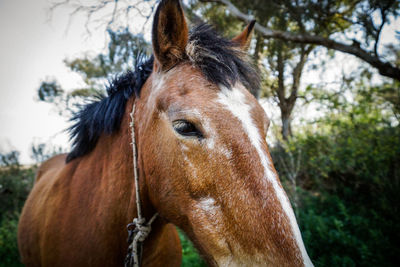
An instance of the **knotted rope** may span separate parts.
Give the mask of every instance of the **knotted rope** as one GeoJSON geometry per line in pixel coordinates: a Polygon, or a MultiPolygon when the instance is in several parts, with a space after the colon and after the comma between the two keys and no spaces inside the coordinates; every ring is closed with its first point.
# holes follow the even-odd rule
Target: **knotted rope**
{"type": "Polygon", "coordinates": [[[146,219],[142,216],[141,207],[140,193],[138,172],[137,165],[137,152],[135,138],[135,127],[134,120],[135,104],[135,100],[130,115],[131,121],[130,123],[132,144],[133,158],[133,162],[135,185],[136,194],[137,214],[137,218],[134,218],[132,222],[127,225],[128,235],[128,242],[129,246],[127,255],[125,259],[125,267],[140,267],[143,249],[143,243],[151,231],[151,225],[158,215],[156,212],[146,224],[146,219]]]}

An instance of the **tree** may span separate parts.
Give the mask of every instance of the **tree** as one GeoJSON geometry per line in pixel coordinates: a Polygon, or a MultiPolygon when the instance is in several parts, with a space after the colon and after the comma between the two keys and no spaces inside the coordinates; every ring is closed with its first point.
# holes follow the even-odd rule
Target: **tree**
{"type": "MultiPolygon", "coordinates": [[[[295,1],[257,0],[253,1],[237,0],[192,0],[182,2],[190,20],[195,22],[209,21],[218,28],[229,33],[238,32],[239,26],[238,19],[247,22],[255,18],[258,22],[255,27],[257,33],[253,58],[263,77],[264,92],[271,88],[274,94],[281,112],[282,128],[282,134],[285,140],[291,135],[291,128],[292,112],[299,94],[302,72],[310,53],[316,46],[320,46],[354,55],[377,69],[383,75],[400,81],[400,70],[393,60],[388,59],[389,49],[382,56],[379,52],[379,44],[383,27],[398,16],[399,2],[394,0],[377,1],[373,0],[341,1],[326,0],[317,2],[310,0],[295,1]],[[266,55],[269,66],[265,66],[264,59],[266,55]]],[[[124,1],[106,0],[94,5],[85,5],[72,0],[67,0],[63,3],[73,7],[73,14],[80,12],[86,13],[89,19],[93,14],[111,6],[113,11],[105,21],[108,27],[118,19],[118,14],[134,12],[148,21],[157,1],[149,1],[139,0],[129,4],[124,1]],[[147,4],[147,9],[142,7],[147,4]]],[[[260,97],[260,91],[253,91],[253,95],[260,97]]],[[[125,21],[129,25],[131,21],[125,21]]]]}
{"type": "Polygon", "coordinates": [[[328,0],[322,1],[314,1],[310,0],[300,1],[296,1],[284,0],[286,1],[265,0],[251,1],[253,8],[248,8],[247,1],[211,0],[199,0],[203,2],[211,2],[224,5],[229,10],[230,14],[244,21],[251,21],[254,16],[245,14],[238,8],[241,7],[256,14],[264,8],[270,9],[281,10],[286,14],[295,20],[300,21],[305,19],[306,23],[297,31],[276,30],[267,26],[262,26],[262,22],[255,24],[255,29],[265,38],[274,38],[297,43],[318,45],[321,46],[353,55],[369,64],[378,70],[381,75],[395,79],[400,81],[400,68],[394,65],[393,62],[387,61],[384,56],[380,55],[378,49],[382,31],[385,25],[398,16],[400,6],[400,2],[395,0],[333,1],[328,0]],[[336,33],[341,33],[344,38],[348,42],[336,41],[340,38],[329,38],[336,33]],[[323,33],[315,32],[315,28],[319,30],[323,28],[327,30],[323,33]],[[361,32],[363,37],[356,39],[357,32],[361,32]],[[350,34],[351,38],[346,38],[346,34],[350,34]],[[374,18],[375,15],[380,18],[374,18]]]}
{"type": "MultiPolygon", "coordinates": [[[[281,1],[275,0],[256,0],[252,1],[240,0],[191,0],[183,2],[183,7],[194,22],[202,21],[201,15],[191,9],[200,2],[215,5],[224,5],[225,14],[235,17],[247,23],[256,17],[258,22],[255,26],[256,31],[266,39],[273,38],[291,42],[316,45],[350,54],[364,61],[378,70],[381,75],[395,79],[400,81],[400,68],[387,59],[386,55],[379,55],[379,45],[383,28],[398,16],[400,8],[400,2],[395,0],[353,0],[347,1],[325,0],[321,1],[305,0],[295,1],[285,0],[281,1]],[[260,14],[266,15],[267,20],[275,13],[286,14],[293,21],[302,21],[303,26],[296,30],[290,29],[276,30],[268,25],[260,14]]],[[[94,14],[111,6],[113,11],[107,19],[101,21],[108,26],[114,24],[123,13],[129,25],[132,14],[144,17],[147,23],[158,0],[138,0],[133,2],[129,1],[108,0],[100,1],[96,4],[91,3],[86,5],[77,0],[66,0],[53,5],[52,10],[62,5],[68,5],[73,8],[72,15],[81,12],[85,13],[87,17],[86,27],[89,28],[90,21],[94,14]]]]}
{"type": "MultiPolygon", "coordinates": [[[[206,0],[199,0],[212,8],[219,5],[226,13],[225,8],[229,10],[228,16],[238,18],[245,21],[255,18],[258,22],[255,27],[258,32],[255,53],[255,57],[259,56],[259,51],[267,51],[263,55],[267,58],[272,80],[267,85],[274,93],[281,112],[282,128],[282,136],[286,141],[291,134],[291,128],[292,112],[298,98],[302,72],[307,61],[309,55],[316,45],[320,45],[355,55],[378,69],[381,74],[399,80],[400,75],[396,76],[396,69],[400,70],[398,62],[392,56],[391,63],[382,63],[382,58],[396,54],[392,46],[381,58],[378,52],[378,47],[383,27],[389,22],[389,18],[396,18],[400,6],[394,1],[317,1],[291,1],[257,0],[253,1],[235,0],[231,1],[223,0],[210,1],[206,0]],[[346,35],[352,35],[350,46],[328,39],[333,35],[346,40],[346,35]],[[354,39],[357,31],[364,33],[358,42],[354,39]],[[380,14],[381,20],[371,18],[375,14],[380,14]],[[243,14],[239,9],[248,11],[251,15],[243,14]],[[315,42],[316,39],[325,41],[323,42],[315,42]],[[260,39],[263,44],[259,43],[260,39]]],[[[192,5],[194,9],[198,5],[192,5]]],[[[399,90],[390,90],[395,92],[399,90]]]]}
{"type": "Polygon", "coordinates": [[[85,84],[84,88],[75,88],[67,91],[62,88],[55,79],[47,80],[42,82],[38,89],[38,97],[40,101],[52,103],[56,106],[60,115],[70,115],[76,110],[76,106],[86,99],[96,97],[105,93],[105,84],[116,75],[133,68],[135,65],[135,61],[140,54],[148,55],[150,53],[148,43],[144,40],[143,35],[134,35],[126,28],[118,31],[107,30],[110,40],[108,45],[108,49],[106,53],[101,53],[94,57],[90,57],[86,55],[80,58],[76,58],[71,60],[65,59],[65,64],[73,71],[80,74],[85,84]]]}

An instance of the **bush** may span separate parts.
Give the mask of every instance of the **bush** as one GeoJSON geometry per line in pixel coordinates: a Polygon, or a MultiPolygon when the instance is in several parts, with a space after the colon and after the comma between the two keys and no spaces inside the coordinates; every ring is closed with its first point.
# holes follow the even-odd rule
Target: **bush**
{"type": "Polygon", "coordinates": [[[17,238],[17,230],[19,214],[15,213],[13,214],[8,214],[7,216],[3,216],[2,220],[0,222],[0,267],[6,267],[23,266],[20,260],[18,251],[17,238]]]}
{"type": "Polygon", "coordinates": [[[204,261],[199,255],[193,245],[190,241],[182,231],[178,229],[179,235],[181,241],[182,249],[182,262],[181,266],[184,267],[203,267],[207,266],[204,261]]]}
{"type": "Polygon", "coordinates": [[[18,153],[14,151],[10,153],[0,155],[0,267],[4,266],[22,266],[19,259],[17,240],[17,234],[18,218],[24,203],[33,184],[34,178],[34,169],[20,166],[18,159],[18,153]]]}
{"type": "Polygon", "coordinates": [[[285,148],[275,147],[272,152],[276,167],[285,186],[290,189],[293,183],[289,176],[288,163],[299,160],[299,169],[297,173],[296,190],[286,190],[292,194],[290,198],[297,201],[298,208],[296,212],[306,245],[310,256],[317,266],[397,266],[400,261],[400,249],[398,243],[400,236],[400,216],[399,211],[400,193],[400,128],[396,127],[363,118],[359,120],[347,120],[343,117],[324,121],[319,131],[311,132],[295,136],[285,148]]]}

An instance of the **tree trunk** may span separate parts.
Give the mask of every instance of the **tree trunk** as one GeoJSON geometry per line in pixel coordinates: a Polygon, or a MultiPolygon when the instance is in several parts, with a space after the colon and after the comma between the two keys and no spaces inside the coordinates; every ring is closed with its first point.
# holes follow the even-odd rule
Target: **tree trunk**
{"type": "Polygon", "coordinates": [[[281,131],[283,139],[286,141],[292,136],[291,126],[291,122],[292,120],[289,112],[285,112],[285,111],[281,109],[282,131],[281,129],[281,131]]]}
{"type": "MultiPolygon", "coordinates": [[[[262,55],[264,48],[264,39],[261,35],[257,34],[256,37],[256,44],[254,54],[254,64],[260,74],[261,79],[262,77],[261,69],[263,68],[262,63],[262,55]]],[[[255,99],[259,99],[261,91],[261,87],[259,88],[252,88],[250,92],[257,98],[255,99]]]]}

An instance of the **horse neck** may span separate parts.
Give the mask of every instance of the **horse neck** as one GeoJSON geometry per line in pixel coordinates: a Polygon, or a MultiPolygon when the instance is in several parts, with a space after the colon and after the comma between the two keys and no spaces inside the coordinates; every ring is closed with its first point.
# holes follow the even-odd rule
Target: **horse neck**
{"type": "MultiPolygon", "coordinates": [[[[120,129],[111,135],[103,134],[99,139],[93,152],[81,160],[82,166],[89,166],[92,179],[93,186],[102,192],[103,196],[106,195],[109,200],[122,212],[121,216],[126,216],[128,221],[131,221],[137,214],[135,187],[133,164],[133,156],[130,123],[130,113],[132,109],[134,98],[132,98],[126,103],[125,113],[121,122],[120,129]]],[[[142,214],[148,218],[154,213],[154,209],[152,209],[148,199],[146,185],[143,175],[139,175],[140,190],[141,194],[142,214]]]]}

